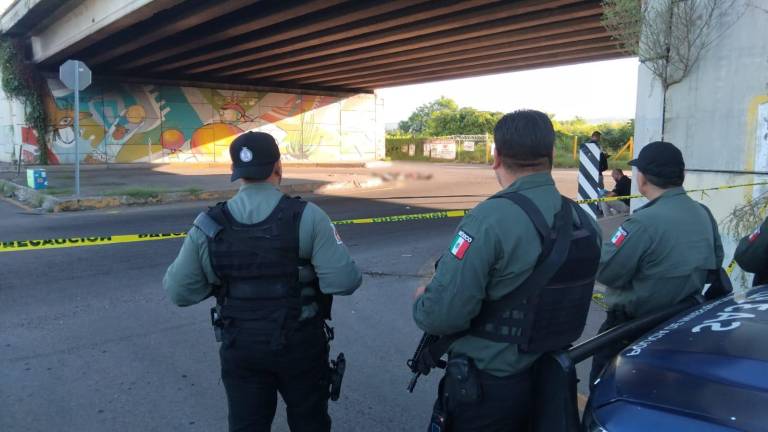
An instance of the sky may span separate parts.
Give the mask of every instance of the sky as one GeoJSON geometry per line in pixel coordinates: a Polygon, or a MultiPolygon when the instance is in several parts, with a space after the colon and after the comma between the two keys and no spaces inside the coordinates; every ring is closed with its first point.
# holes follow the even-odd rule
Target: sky
{"type": "Polygon", "coordinates": [[[637,86],[638,59],[632,58],[485,76],[382,89],[377,90],[377,94],[384,100],[384,123],[395,123],[405,119],[419,106],[444,96],[455,100],[461,108],[467,106],[481,110],[507,112],[523,108],[529,108],[555,114],[555,119],[564,120],[580,117],[593,120],[634,118],[637,86]]]}

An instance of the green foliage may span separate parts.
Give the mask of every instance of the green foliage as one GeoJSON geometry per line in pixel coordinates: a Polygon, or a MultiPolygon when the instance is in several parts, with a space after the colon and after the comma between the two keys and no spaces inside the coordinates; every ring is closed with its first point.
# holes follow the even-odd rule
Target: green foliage
{"type": "Polygon", "coordinates": [[[573,136],[578,137],[577,142],[582,143],[590,138],[592,132],[597,131],[601,132],[601,146],[603,150],[609,153],[614,153],[620,149],[634,134],[634,120],[630,120],[626,122],[612,122],[596,124],[592,124],[581,118],[577,118],[565,121],[552,120],[557,136],[558,143],[565,142],[569,145],[572,145],[573,136]]]}
{"type": "Polygon", "coordinates": [[[436,100],[418,107],[407,120],[402,121],[397,125],[401,131],[412,135],[421,135],[427,133],[428,123],[434,114],[441,111],[454,111],[458,110],[458,105],[452,99],[441,97],[436,100]]]}
{"type": "MultiPolygon", "coordinates": [[[[459,135],[477,135],[492,134],[496,124],[504,114],[500,112],[494,112],[482,111],[469,107],[458,108],[456,102],[448,98],[442,97],[416,109],[408,119],[400,122],[398,131],[388,134],[390,138],[410,137],[414,136],[429,137],[441,137],[459,135]]],[[[609,152],[615,152],[623,146],[634,133],[634,121],[592,124],[580,118],[566,121],[559,121],[554,119],[554,115],[550,115],[557,134],[557,141],[559,146],[572,148],[572,136],[577,136],[579,143],[586,141],[594,130],[599,130],[602,135],[601,145],[609,152]]]]}
{"type": "Polygon", "coordinates": [[[48,121],[43,98],[46,85],[45,81],[33,65],[26,63],[23,54],[23,44],[18,40],[0,39],[0,73],[1,77],[0,84],[3,90],[8,97],[24,103],[26,121],[37,133],[37,140],[40,152],[40,164],[47,164],[47,139],[48,121]]]}
{"type": "Polygon", "coordinates": [[[633,55],[639,55],[639,48],[643,17],[643,9],[641,0],[603,0],[603,12],[602,23],[624,50],[633,55]]]}
{"type": "Polygon", "coordinates": [[[492,133],[495,126],[498,121],[503,115],[503,113],[495,112],[480,111],[470,107],[464,107],[458,110],[449,111],[445,110],[433,113],[427,124],[427,134],[431,136],[472,135],[481,135],[487,133],[492,133]]]}
{"type": "MultiPolygon", "coordinates": [[[[429,160],[423,153],[423,145],[427,137],[444,137],[462,135],[492,135],[493,129],[504,113],[482,111],[469,107],[459,108],[453,100],[441,96],[441,98],[421,106],[406,120],[400,123],[400,129],[388,135],[386,141],[386,154],[394,160],[429,160]],[[409,145],[414,145],[414,155],[410,156],[409,145]]],[[[616,154],[634,134],[634,120],[623,122],[611,122],[592,124],[581,118],[559,122],[549,113],[556,135],[555,166],[561,168],[578,167],[578,159],[573,157],[574,139],[577,146],[588,140],[593,131],[601,131],[601,146],[607,154],[616,154]]],[[[456,160],[460,162],[486,162],[486,151],[484,143],[478,141],[474,152],[464,152],[458,146],[456,160]]],[[[631,155],[625,152],[619,160],[613,158],[609,159],[609,167],[626,169],[631,155]]]]}
{"type": "Polygon", "coordinates": [[[469,107],[459,108],[457,103],[449,98],[441,97],[436,100],[421,106],[412,113],[407,120],[401,121],[398,126],[399,130],[389,136],[429,136],[433,137],[455,135],[480,135],[492,132],[495,125],[504,113],[482,111],[469,107]]]}

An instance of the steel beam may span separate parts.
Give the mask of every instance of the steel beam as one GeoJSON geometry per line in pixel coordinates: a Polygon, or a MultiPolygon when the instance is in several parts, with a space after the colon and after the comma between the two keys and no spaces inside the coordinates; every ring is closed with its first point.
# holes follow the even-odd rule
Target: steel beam
{"type": "MultiPolygon", "coordinates": [[[[430,0],[401,0],[374,4],[368,4],[364,2],[353,2],[349,7],[331,11],[303,20],[299,23],[292,22],[264,29],[247,35],[243,35],[233,42],[225,41],[214,46],[208,46],[186,53],[177,60],[165,61],[154,69],[161,71],[177,69],[190,65],[200,65],[217,59],[228,58],[258,51],[262,48],[276,50],[298,49],[335,41],[417,20],[420,15],[426,17],[450,9],[444,6],[437,7],[433,4],[425,4],[430,0]],[[414,10],[413,6],[422,5],[414,10]]],[[[497,0],[465,0],[458,2],[464,7],[470,7],[472,3],[478,4],[499,1],[497,0]]]]}
{"type": "Polygon", "coordinates": [[[103,39],[147,18],[160,11],[176,6],[185,0],[84,0],[68,10],[54,22],[37,34],[31,37],[33,62],[57,66],[62,60],[79,51],[103,39]]]}
{"type": "MultiPolygon", "coordinates": [[[[221,30],[217,27],[210,31],[195,30],[195,34],[185,33],[184,41],[175,39],[151,48],[151,54],[137,52],[127,59],[121,59],[120,63],[115,64],[115,69],[135,69],[157,61],[163,61],[173,56],[198,48],[202,46],[229,39],[237,38],[243,34],[271,26],[341,4],[348,0],[315,0],[300,2],[301,1],[285,2],[291,6],[262,15],[243,14],[236,22],[219,23],[221,30]]],[[[213,2],[215,7],[218,2],[213,2]]]]}
{"type": "Polygon", "coordinates": [[[626,56],[619,47],[609,49],[603,48],[594,48],[525,58],[517,61],[496,61],[482,64],[463,66],[459,65],[447,66],[441,70],[433,70],[425,72],[420,70],[364,79],[347,82],[346,86],[358,88],[374,88],[375,84],[386,82],[408,81],[423,78],[434,80],[444,75],[451,75],[465,72],[469,75],[476,72],[489,73],[503,72],[508,68],[528,67],[560,61],[565,62],[585,58],[591,58],[596,56],[613,54],[617,55],[622,54],[626,56]]]}
{"type": "Polygon", "coordinates": [[[421,48],[427,48],[439,44],[459,42],[470,38],[484,36],[558,22],[568,18],[593,17],[598,20],[597,15],[601,14],[601,5],[597,4],[579,5],[562,9],[550,10],[479,23],[466,27],[456,26],[452,29],[403,40],[397,40],[386,43],[378,43],[374,40],[369,40],[367,45],[348,52],[348,46],[340,46],[334,43],[329,46],[312,49],[306,49],[280,55],[273,56],[267,59],[247,61],[243,59],[236,66],[228,67],[214,73],[225,76],[242,74],[249,77],[257,71],[261,71],[290,62],[302,60],[316,59],[321,63],[326,56],[345,57],[351,61],[370,57],[395,53],[421,48]]]}
{"type": "MultiPolygon", "coordinates": [[[[550,9],[559,4],[573,3],[579,0],[551,0],[546,2],[527,0],[510,5],[506,3],[470,9],[461,13],[454,13],[433,19],[418,21],[369,33],[365,33],[357,37],[344,39],[339,41],[300,49],[294,49],[290,46],[279,45],[271,48],[261,49],[242,55],[215,61],[189,68],[189,72],[194,73],[209,72],[232,67],[238,68],[243,62],[252,63],[261,63],[276,58],[288,58],[294,61],[348,51],[386,43],[396,43],[405,41],[411,38],[428,35],[464,26],[483,25],[499,19],[518,16],[538,10],[550,9]]],[[[463,1],[460,5],[471,5],[471,1],[463,1]]]]}
{"type": "Polygon", "coordinates": [[[120,35],[116,38],[108,40],[109,49],[102,49],[99,54],[87,57],[88,65],[96,66],[121,56],[132,51],[140,49],[173,35],[179,33],[259,2],[261,0],[228,0],[217,4],[213,7],[208,3],[203,3],[185,10],[178,16],[170,17],[161,25],[144,26],[141,30],[120,35]]]}
{"type": "Polygon", "coordinates": [[[448,60],[412,65],[408,64],[400,65],[396,64],[391,70],[378,71],[341,78],[305,81],[298,81],[302,84],[307,84],[344,86],[348,84],[376,79],[409,75],[415,73],[438,72],[456,67],[470,67],[488,64],[501,64],[505,62],[512,62],[525,61],[532,58],[537,59],[544,59],[551,56],[574,52],[594,54],[607,49],[616,48],[617,44],[609,35],[600,39],[554,44],[532,48],[522,49],[515,49],[494,53],[480,53],[476,52],[468,53],[464,56],[453,56],[448,60]]]}
{"type": "Polygon", "coordinates": [[[303,78],[293,76],[289,74],[280,75],[281,79],[306,83],[341,80],[368,74],[377,74],[409,69],[425,67],[450,61],[464,61],[470,64],[476,59],[486,59],[490,56],[511,55],[518,58],[538,53],[551,53],[570,50],[574,47],[586,48],[591,47],[616,45],[615,41],[603,31],[596,29],[589,29],[580,31],[561,34],[471,49],[464,49],[445,54],[430,55],[426,54],[417,59],[407,60],[395,60],[389,63],[359,68],[350,68],[344,71],[340,71],[303,78]]]}
{"type": "Polygon", "coordinates": [[[522,65],[516,65],[503,68],[492,68],[470,72],[449,73],[434,75],[427,77],[414,78],[392,81],[382,81],[369,84],[366,90],[374,90],[384,88],[421,84],[429,82],[453,80],[498,74],[522,71],[527,70],[548,68],[602,61],[618,59],[627,57],[627,55],[622,53],[607,53],[600,55],[577,58],[566,60],[560,60],[522,65]]]}

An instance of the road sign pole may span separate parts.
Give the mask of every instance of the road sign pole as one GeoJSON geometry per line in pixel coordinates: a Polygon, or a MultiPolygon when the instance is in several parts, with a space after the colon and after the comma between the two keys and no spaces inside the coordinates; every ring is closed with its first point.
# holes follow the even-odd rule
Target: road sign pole
{"type": "Polygon", "coordinates": [[[80,114],[80,103],[79,92],[90,86],[92,77],[90,69],[81,61],[69,59],[59,67],[59,77],[62,83],[68,88],[73,90],[74,94],[73,120],[75,151],[75,197],[80,198],[80,154],[79,150],[80,128],[79,116],[80,114]]]}
{"type": "MultiPolygon", "coordinates": [[[[74,99],[73,120],[74,118],[75,148],[75,194],[76,198],[80,198],[80,168],[79,145],[80,130],[79,119],[79,73],[75,73],[74,80],[75,80],[74,99]]],[[[79,68],[79,61],[76,67],[79,68]]]]}

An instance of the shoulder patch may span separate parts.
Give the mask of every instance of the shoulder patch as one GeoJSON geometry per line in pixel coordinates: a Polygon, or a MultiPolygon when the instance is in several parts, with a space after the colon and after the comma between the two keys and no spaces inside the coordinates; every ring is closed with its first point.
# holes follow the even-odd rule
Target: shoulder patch
{"type": "Polygon", "coordinates": [[[473,237],[469,235],[462,230],[459,230],[451,245],[450,251],[457,259],[462,260],[466,254],[470,247],[473,241],[473,237]]]}
{"type": "Polygon", "coordinates": [[[340,236],[334,224],[331,222],[330,224],[337,243],[339,245],[343,244],[342,238],[340,236]]]}
{"type": "Polygon", "coordinates": [[[752,233],[751,233],[748,239],[749,243],[752,243],[756,241],[759,237],[761,233],[761,227],[759,227],[752,233]]]}
{"type": "Polygon", "coordinates": [[[624,242],[628,236],[629,234],[627,230],[622,226],[621,225],[611,239],[611,243],[615,245],[616,247],[620,247],[624,242]]]}

